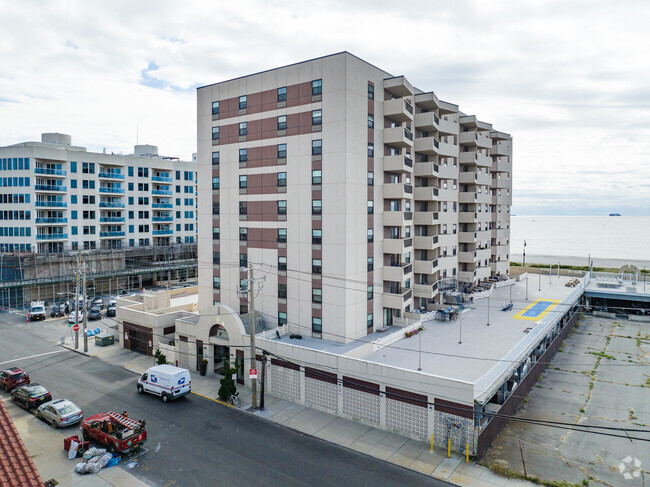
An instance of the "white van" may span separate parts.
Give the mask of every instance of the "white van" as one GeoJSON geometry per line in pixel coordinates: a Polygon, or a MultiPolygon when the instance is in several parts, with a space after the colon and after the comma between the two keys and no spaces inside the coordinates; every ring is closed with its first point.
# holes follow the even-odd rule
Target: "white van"
{"type": "Polygon", "coordinates": [[[137,391],[141,394],[145,392],[161,396],[164,402],[166,402],[186,395],[191,392],[191,377],[188,370],[170,365],[158,365],[148,369],[137,381],[137,391]]]}

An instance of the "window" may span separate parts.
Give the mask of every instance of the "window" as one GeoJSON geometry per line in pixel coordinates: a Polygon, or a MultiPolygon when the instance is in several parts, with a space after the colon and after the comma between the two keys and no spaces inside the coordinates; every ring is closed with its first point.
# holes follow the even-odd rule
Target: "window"
{"type": "Polygon", "coordinates": [[[319,109],[317,110],[313,110],[312,113],[312,125],[321,125],[322,123],[322,111],[323,110],[319,109]]]}
{"type": "Polygon", "coordinates": [[[247,135],[247,122],[240,122],[239,125],[239,136],[243,136],[247,135]]]}
{"type": "Polygon", "coordinates": [[[278,298],[282,299],[286,299],[287,297],[287,285],[285,284],[278,284],[278,298]]]}
{"type": "Polygon", "coordinates": [[[134,170],[133,166],[129,166],[128,169],[128,175],[129,177],[133,177],[134,175],[134,170]]]}
{"type": "Polygon", "coordinates": [[[374,201],[372,200],[368,200],[367,203],[367,210],[368,214],[373,214],[374,212],[374,201]]]}
{"type": "Polygon", "coordinates": [[[312,140],[312,155],[321,155],[322,153],[322,141],[323,140],[320,139],[316,140],[312,140]]]}
{"type": "Polygon", "coordinates": [[[367,288],[367,300],[372,300],[373,298],[374,291],[373,289],[373,285],[368,285],[367,288]]]}
{"type": "Polygon", "coordinates": [[[213,265],[220,265],[220,252],[218,251],[213,251],[213,265]]]}
{"type": "Polygon", "coordinates": [[[374,184],[374,172],[372,171],[368,171],[367,181],[369,186],[373,186],[374,184]]]}
{"type": "Polygon", "coordinates": [[[317,185],[323,184],[322,183],[322,170],[312,170],[312,184],[317,185]]]}
{"type": "Polygon", "coordinates": [[[287,119],[286,115],[282,115],[277,117],[277,130],[286,130],[287,128],[287,119]]]}
{"type": "Polygon", "coordinates": [[[374,85],[370,83],[368,83],[368,98],[374,100],[374,85]]]}
{"type": "Polygon", "coordinates": [[[247,241],[248,229],[246,228],[240,228],[239,231],[239,240],[242,241],[247,241]]]}
{"type": "Polygon", "coordinates": [[[287,257],[285,256],[278,256],[278,270],[281,271],[286,271],[287,269],[287,257]]]}
{"type": "Polygon", "coordinates": [[[176,185],[175,188],[175,192],[177,193],[181,193],[181,187],[180,185],[176,185]]]}
{"type": "Polygon", "coordinates": [[[129,229],[129,233],[134,233],[134,225],[130,225],[128,227],[129,229]]]}
{"type": "Polygon", "coordinates": [[[369,113],[368,116],[368,127],[370,128],[374,128],[374,115],[369,113]]]}
{"type": "Polygon", "coordinates": [[[278,144],[277,149],[277,155],[278,159],[285,159],[287,156],[287,145],[285,144],[278,144]]]}
{"type": "Polygon", "coordinates": [[[134,189],[134,184],[133,182],[129,182],[128,185],[128,189],[129,191],[133,191],[134,189]]]}
{"type": "Polygon", "coordinates": [[[322,303],[322,289],[318,288],[313,288],[312,291],[312,302],[317,303],[322,303]]]}
{"type": "Polygon", "coordinates": [[[277,89],[277,101],[279,102],[286,101],[287,95],[287,88],[285,87],[281,87],[277,89]]]}
{"type": "Polygon", "coordinates": [[[147,191],[149,190],[149,186],[148,183],[138,183],[138,191],[147,191]]]}
{"type": "Polygon", "coordinates": [[[247,160],[247,149],[245,148],[243,149],[239,149],[239,162],[246,162],[247,160]]]}
{"type": "Polygon", "coordinates": [[[248,280],[246,279],[240,279],[240,285],[239,287],[241,291],[247,291],[248,289],[248,280]]]}
{"type": "Polygon", "coordinates": [[[219,113],[219,101],[216,101],[212,102],[212,115],[218,115],[219,113]]]}
{"type": "Polygon", "coordinates": [[[286,180],[287,176],[286,172],[280,172],[282,173],[277,173],[277,183],[278,187],[286,187],[287,182],[286,180]]]}
{"type": "Polygon", "coordinates": [[[220,288],[220,277],[218,276],[213,276],[213,289],[219,290],[220,288]]]}
{"type": "Polygon", "coordinates": [[[322,274],[322,260],[320,259],[312,259],[312,273],[315,274],[322,274]]]}
{"type": "Polygon", "coordinates": [[[213,227],[213,240],[220,240],[220,228],[218,227],[213,227]]]}
{"type": "Polygon", "coordinates": [[[212,164],[215,165],[219,165],[220,159],[220,153],[218,152],[212,152],[212,164]]]}
{"type": "Polygon", "coordinates": [[[286,215],[287,211],[287,204],[286,200],[281,200],[277,201],[277,211],[278,215],[286,215]]]}
{"type": "Polygon", "coordinates": [[[313,229],[312,232],[312,243],[315,244],[321,244],[322,242],[322,230],[320,229],[313,229]]]}
{"type": "Polygon", "coordinates": [[[71,195],[71,204],[77,204],[77,196],[75,195],[71,195]]]}
{"type": "Polygon", "coordinates": [[[279,228],[277,231],[277,241],[282,243],[282,242],[286,243],[287,241],[287,229],[279,228]]]}
{"type": "Polygon", "coordinates": [[[370,158],[374,157],[374,144],[372,143],[368,143],[367,153],[370,158]]]}
{"type": "Polygon", "coordinates": [[[240,268],[243,267],[247,267],[248,265],[247,254],[245,253],[240,253],[239,260],[239,264],[240,268]]]}
{"type": "Polygon", "coordinates": [[[322,200],[312,200],[312,214],[315,215],[321,215],[322,213],[322,200]]]}
{"type": "Polygon", "coordinates": [[[78,235],[78,227],[76,226],[72,226],[71,229],[71,234],[74,235],[78,235]]]}
{"type": "Polygon", "coordinates": [[[278,325],[281,326],[286,325],[287,323],[287,313],[285,312],[278,312],[278,325]]]}
{"type": "Polygon", "coordinates": [[[239,202],[239,215],[247,215],[247,202],[243,201],[245,202],[239,202]]]}
{"type": "Polygon", "coordinates": [[[220,132],[220,127],[213,127],[212,130],[212,140],[219,140],[220,132]]]}
{"type": "Polygon", "coordinates": [[[75,179],[71,179],[70,181],[70,185],[72,189],[76,189],[77,187],[77,180],[75,179]]]}
{"type": "Polygon", "coordinates": [[[148,168],[144,167],[138,167],[138,177],[148,177],[148,168]]]}
{"type": "Polygon", "coordinates": [[[322,79],[320,79],[312,81],[312,96],[318,95],[322,94],[322,79]]]}
{"type": "MultiPolygon", "coordinates": [[[[218,202],[213,202],[213,207],[212,214],[215,215],[219,215],[220,209],[220,203],[218,202]]],[[[179,211],[178,213],[180,213],[179,211]]]]}
{"type": "Polygon", "coordinates": [[[239,97],[239,108],[240,110],[248,108],[247,107],[247,96],[245,95],[239,97]]]}
{"type": "Polygon", "coordinates": [[[321,334],[322,332],[322,318],[314,317],[312,317],[312,332],[315,333],[321,334]]]}
{"type": "Polygon", "coordinates": [[[245,175],[240,175],[239,178],[239,187],[240,189],[244,189],[247,188],[247,176],[245,175]]]}
{"type": "Polygon", "coordinates": [[[367,328],[373,328],[374,324],[373,314],[371,313],[367,315],[367,328]]]}
{"type": "Polygon", "coordinates": [[[367,270],[369,271],[373,271],[374,267],[374,258],[372,257],[368,257],[367,260],[367,270]]]}
{"type": "Polygon", "coordinates": [[[368,229],[367,232],[367,239],[368,243],[370,243],[374,241],[374,230],[372,229],[368,229]]]}
{"type": "MultiPolygon", "coordinates": [[[[70,172],[72,173],[76,173],[77,171],[77,162],[75,161],[71,161],[70,164],[70,172]]],[[[131,169],[130,167],[129,169],[131,169]]]]}
{"type": "Polygon", "coordinates": [[[94,163],[82,162],[82,173],[87,174],[94,174],[95,172],[95,165],[94,163]]]}

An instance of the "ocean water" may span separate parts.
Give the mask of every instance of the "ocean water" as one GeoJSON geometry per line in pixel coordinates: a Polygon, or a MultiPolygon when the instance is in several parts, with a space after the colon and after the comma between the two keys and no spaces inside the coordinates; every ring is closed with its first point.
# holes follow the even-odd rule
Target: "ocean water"
{"type": "Polygon", "coordinates": [[[595,265],[612,265],[629,263],[650,268],[650,217],[570,216],[512,216],[511,221],[511,236],[510,240],[511,260],[520,262],[524,243],[526,240],[526,261],[532,263],[556,263],[586,265],[590,255],[595,265]]]}

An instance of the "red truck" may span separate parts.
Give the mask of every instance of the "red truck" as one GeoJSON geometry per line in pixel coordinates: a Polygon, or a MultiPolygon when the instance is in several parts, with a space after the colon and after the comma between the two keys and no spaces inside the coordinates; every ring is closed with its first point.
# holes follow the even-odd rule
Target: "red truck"
{"type": "Polygon", "coordinates": [[[83,439],[87,440],[91,439],[98,443],[105,445],[110,452],[121,453],[128,453],[134,450],[138,446],[143,444],[147,437],[145,426],[146,422],[143,420],[136,421],[129,419],[125,416],[114,412],[102,413],[89,417],[82,422],[82,429],[83,439]]]}

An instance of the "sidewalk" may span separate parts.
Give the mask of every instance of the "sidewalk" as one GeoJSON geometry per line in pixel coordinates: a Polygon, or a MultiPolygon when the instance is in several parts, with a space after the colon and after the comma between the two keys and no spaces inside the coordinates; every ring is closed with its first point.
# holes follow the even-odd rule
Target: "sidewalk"
{"type": "MultiPolygon", "coordinates": [[[[487,468],[471,462],[466,464],[464,456],[454,452],[448,459],[446,450],[435,447],[432,453],[427,442],[412,439],[337,416],[266,394],[265,395],[265,411],[248,412],[252,401],[252,390],[247,387],[237,384],[242,410],[290,428],[321,439],[436,478],[442,479],[463,487],[523,487],[535,484],[517,479],[510,479],[497,475],[487,468]]],[[[122,367],[137,374],[141,374],[154,364],[153,357],[147,356],[120,348],[119,344],[106,347],[95,347],[94,340],[89,340],[89,348],[88,355],[122,367]]],[[[192,379],[192,393],[225,404],[217,399],[217,392],[220,386],[220,377],[214,375],[200,376],[196,371],[190,371],[192,379]]]]}

